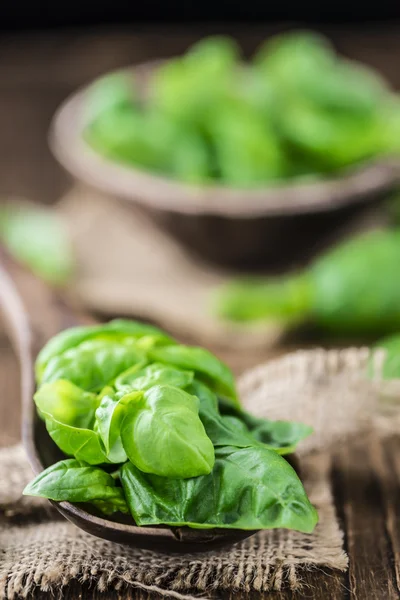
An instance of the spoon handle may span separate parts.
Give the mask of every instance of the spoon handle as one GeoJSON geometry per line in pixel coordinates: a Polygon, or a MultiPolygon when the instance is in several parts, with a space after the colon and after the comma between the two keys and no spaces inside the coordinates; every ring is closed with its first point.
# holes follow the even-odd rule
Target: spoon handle
{"type": "Polygon", "coordinates": [[[22,437],[24,445],[28,452],[31,463],[35,471],[41,470],[37,457],[32,435],[35,416],[34,406],[32,400],[35,387],[34,372],[34,361],[39,351],[50,338],[63,329],[74,325],[92,322],[87,316],[81,314],[64,302],[59,291],[53,289],[13,260],[9,255],[0,248],[0,310],[3,314],[5,326],[18,359],[20,367],[20,372],[22,407],[22,437]]]}

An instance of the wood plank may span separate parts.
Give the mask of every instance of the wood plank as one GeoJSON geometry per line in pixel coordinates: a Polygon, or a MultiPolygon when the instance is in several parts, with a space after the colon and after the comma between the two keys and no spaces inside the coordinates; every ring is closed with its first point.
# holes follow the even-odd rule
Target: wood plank
{"type": "Polygon", "coordinates": [[[391,543],[386,534],[385,501],[383,497],[384,475],[381,469],[377,470],[376,453],[380,451],[381,442],[373,436],[369,437],[365,437],[352,446],[345,444],[339,450],[335,459],[334,476],[336,494],[342,513],[346,535],[346,545],[350,560],[349,583],[351,598],[357,600],[394,600],[399,597],[393,565],[393,553],[391,543]]]}
{"type": "Polygon", "coordinates": [[[384,509],[386,534],[391,548],[396,590],[400,598],[400,488],[400,439],[392,437],[383,444],[376,444],[373,456],[373,466],[376,477],[380,480],[384,509]]]}

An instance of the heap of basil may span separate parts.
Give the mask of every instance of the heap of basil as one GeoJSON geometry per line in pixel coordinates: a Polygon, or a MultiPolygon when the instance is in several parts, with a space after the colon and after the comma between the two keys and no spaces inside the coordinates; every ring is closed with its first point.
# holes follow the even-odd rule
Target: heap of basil
{"type": "Polygon", "coordinates": [[[39,415],[45,422],[49,435],[68,458],[47,468],[27,486],[23,493],[63,501],[91,503],[96,509],[108,515],[119,511],[131,514],[137,525],[186,525],[196,528],[214,528],[265,529],[283,527],[311,533],[317,521],[317,513],[311,504],[295,471],[282,456],[293,451],[297,443],[312,431],[304,424],[259,419],[241,410],[231,370],[205,349],[180,345],[157,328],[131,321],[115,320],[105,325],[73,328],[56,335],[40,352],[36,364],[37,390],[34,398],[39,415]]]}

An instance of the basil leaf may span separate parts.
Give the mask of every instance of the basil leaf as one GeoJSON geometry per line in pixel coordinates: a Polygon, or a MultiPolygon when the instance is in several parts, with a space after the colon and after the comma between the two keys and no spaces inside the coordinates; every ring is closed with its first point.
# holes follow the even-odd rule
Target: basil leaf
{"type": "Polygon", "coordinates": [[[74,256],[71,242],[63,222],[55,212],[38,205],[29,202],[17,201],[0,206],[0,241],[15,259],[26,266],[36,275],[52,285],[63,286],[68,282],[74,272],[74,256]]]}
{"type": "Polygon", "coordinates": [[[95,412],[98,405],[98,400],[95,394],[86,392],[69,381],[60,379],[51,383],[43,384],[33,397],[39,413],[46,413],[52,416],[55,420],[80,428],[92,428],[95,412]]]}
{"type": "Polygon", "coordinates": [[[232,400],[237,405],[239,405],[233,374],[227,366],[211,353],[203,348],[180,345],[171,345],[152,349],[149,353],[149,357],[154,361],[156,361],[180,368],[194,371],[199,378],[204,378],[214,391],[232,400]]]}
{"type": "Polygon", "coordinates": [[[71,348],[59,356],[54,356],[48,363],[43,374],[42,383],[55,381],[59,379],[66,379],[88,391],[99,391],[119,374],[136,363],[145,363],[145,354],[136,348],[135,340],[126,340],[122,342],[95,339],[83,342],[75,348],[71,348]]]}
{"type": "Polygon", "coordinates": [[[264,420],[260,423],[251,427],[250,422],[245,420],[249,425],[250,432],[256,439],[274,449],[281,454],[285,454],[293,452],[296,448],[299,442],[311,435],[313,431],[312,427],[302,423],[285,421],[281,420],[277,421],[264,420]]]}
{"type": "Polygon", "coordinates": [[[121,389],[138,390],[146,390],[156,385],[168,385],[184,389],[192,383],[194,372],[181,370],[158,363],[153,363],[142,369],[138,370],[135,366],[118,376],[114,383],[117,390],[121,389]]]}
{"type": "Polygon", "coordinates": [[[211,440],[215,448],[228,445],[236,447],[248,447],[261,445],[259,441],[253,437],[246,427],[244,423],[237,419],[236,422],[232,422],[233,417],[228,417],[222,416],[217,413],[205,412],[201,412],[200,415],[207,434],[211,440]]]}
{"type": "MultiPolygon", "coordinates": [[[[385,349],[386,353],[385,359],[383,365],[382,373],[383,379],[400,379],[400,335],[394,335],[379,341],[376,345],[377,348],[385,349]]],[[[372,363],[369,369],[372,375],[372,363]]]]}
{"type": "Polygon", "coordinates": [[[138,525],[150,525],[165,524],[173,526],[187,525],[194,528],[235,528],[248,530],[286,528],[308,533],[312,532],[318,520],[316,511],[309,501],[301,483],[295,472],[287,462],[275,452],[262,447],[239,448],[226,447],[216,450],[216,459],[212,474],[188,479],[170,479],[142,473],[132,464],[128,462],[121,468],[121,479],[128,505],[132,515],[138,525]]]}
{"type": "Polygon", "coordinates": [[[47,430],[50,436],[56,444],[66,455],[73,456],[77,459],[93,465],[109,462],[104,452],[99,435],[94,430],[83,428],[78,428],[58,421],[49,414],[43,412],[42,414],[45,420],[47,430]]]}
{"type": "Polygon", "coordinates": [[[107,514],[118,511],[124,512],[128,511],[122,488],[117,486],[113,477],[101,469],[89,465],[82,461],[71,459],[67,459],[52,465],[41,473],[24,488],[23,495],[44,497],[55,501],[84,502],[90,502],[107,514]]]}
{"type": "Polygon", "coordinates": [[[237,409],[228,401],[220,399],[218,403],[216,395],[200,382],[194,381],[187,391],[197,396],[200,400],[200,407],[199,414],[207,433],[215,447],[224,446],[246,447],[264,445],[280,454],[287,454],[294,451],[297,444],[303,439],[312,433],[312,428],[304,424],[281,421],[270,421],[256,417],[245,411],[237,409]]]}
{"type": "Polygon", "coordinates": [[[137,340],[146,336],[152,336],[169,343],[173,343],[173,340],[165,333],[156,327],[135,321],[120,319],[115,319],[103,325],[85,326],[80,326],[67,329],[52,338],[42,349],[39,353],[36,362],[36,375],[39,382],[47,365],[51,359],[62,354],[66,351],[79,345],[83,342],[92,339],[98,338],[111,341],[122,341],[127,338],[133,338],[137,340]]]}
{"type": "Polygon", "coordinates": [[[241,409],[237,409],[220,397],[219,402],[219,409],[223,416],[230,417],[231,425],[236,423],[232,418],[242,421],[251,435],[259,442],[269,447],[274,449],[281,454],[285,454],[293,452],[300,441],[312,434],[313,428],[305,424],[296,422],[284,421],[273,421],[257,417],[241,409]]]}
{"type": "Polygon", "coordinates": [[[115,489],[119,492],[112,499],[106,500],[99,499],[90,501],[90,504],[103,513],[108,516],[112,515],[116,512],[120,512],[124,514],[130,514],[129,509],[126,502],[122,488],[118,487],[115,489]]]}
{"type": "Polygon", "coordinates": [[[259,446],[259,442],[252,436],[243,422],[238,419],[236,423],[231,423],[231,417],[220,416],[217,397],[207,386],[200,382],[194,381],[187,391],[197,396],[200,401],[199,415],[208,436],[215,447],[229,445],[237,447],[259,446]]]}
{"type": "Polygon", "coordinates": [[[180,389],[169,386],[155,386],[144,393],[142,397],[136,401],[130,402],[126,410],[126,415],[122,423],[121,436],[123,445],[129,460],[141,470],[148,473],[153,473],[166,477],[193,477],[211,472],[214,462],[214,448],[204,429],[203,425],[198,415],[199,403],[197,398],[180,389]]]}
{"type": "Polygon", "coordinates": [[[96,413],[95,429],[100,436],[104,446],[107,457],[112,463],[122,463],[127,460],[127,456],[122,444],[122,440],[120,434],[121,423],[125,415],[125,411],[128,401],[139,399],[143,396],[139,391],[119,398],[113,393],[111,387],[108,393],[103,395],[96,413]]]}

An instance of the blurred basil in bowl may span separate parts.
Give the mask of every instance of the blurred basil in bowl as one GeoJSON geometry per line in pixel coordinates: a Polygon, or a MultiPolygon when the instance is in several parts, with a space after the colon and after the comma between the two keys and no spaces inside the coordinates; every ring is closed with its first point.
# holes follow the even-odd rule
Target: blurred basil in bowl
{"type": "Polygon", "coordinates": [[[55,117],[51,132],[51,144],[57,158],[76,179],[99,191],[143,208],[157,222],[203,258],[234,265],[265,264],[297,257],[322,240],[326,234],[361,212],[395,186],[400,173],[400,99],[376,73],[367,67],[338,56],[326,39],[307,31],[278,36],[267,41],[248,62],[244,60],[231,38],[217,37],[201,40],[182,56],[165,61],[143,64],[106,75],[77,92],[62,105],[55,117]]]}

